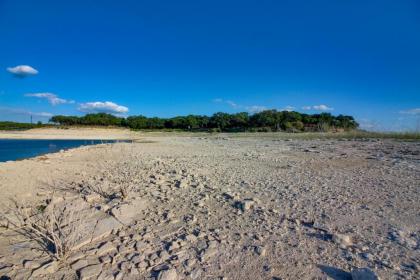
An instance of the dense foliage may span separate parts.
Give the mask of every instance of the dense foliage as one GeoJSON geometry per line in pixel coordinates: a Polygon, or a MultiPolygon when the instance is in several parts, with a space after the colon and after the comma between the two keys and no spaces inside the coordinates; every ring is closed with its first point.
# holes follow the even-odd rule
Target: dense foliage
{"type": "Polygon", "coordinates": [[[40,127],[44,126],[43,124],[39,123],[35,124],[27,123],[21,123],[5,121],[4,122],[0,122],[0,130],[25,130],[40,127]]]}
{"type": "Polygon", "coordinates": [[[314,114],[312,115],[286,111],[267,110],[250,115],[246,112],[231,114],[219,112],[212,115],[211,117],[207,116],[197,115],[179,116],[171,118],[160,118],[156,117],[150,118],[143,116],[131,116],[127,118],[117,117],[106,113],[90,114],[81,117],[73,116],[53,116],[50,121],[62,125],[84,125],[107,126],[119,126],[128,127],[134,129],[170,129],[193,130],[230,131],[292,131],[296,132],[303,131],[327,131],[336,129],[349,130],[357,128],[358,124],[352,116],[343,116],[345,115],[334,116],[329,113],[314,114]]]}

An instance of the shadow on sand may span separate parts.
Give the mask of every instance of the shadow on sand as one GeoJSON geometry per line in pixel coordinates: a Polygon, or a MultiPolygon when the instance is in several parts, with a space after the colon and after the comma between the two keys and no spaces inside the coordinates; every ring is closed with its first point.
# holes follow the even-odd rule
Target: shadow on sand
{"type": "Polygon", "coordinates": [[[318,265],[318,266],[321,270],[322,271],[330,277],[335,280],[352,280],[352,277],[350,273],[340,269],[334,267],[322,265],[318,265]]]}

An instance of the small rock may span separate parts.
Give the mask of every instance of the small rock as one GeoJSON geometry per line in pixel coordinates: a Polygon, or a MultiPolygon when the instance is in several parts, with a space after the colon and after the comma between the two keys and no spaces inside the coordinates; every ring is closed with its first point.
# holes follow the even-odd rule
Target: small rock
{"type": "Polygon", "coordinates": [[[82,259],[77,261],[72,264],[71,263],[71,268],[76,271],[77,271],[82,268],[88,266],[88,261],[84,259],[82,259]]]}
{"type": "Polygon", "coordinates": [[[265,256],[266,254],[266,249],[264,247],[260,246],[256,246],[255,249],[255,253],[256,253],[261,256],[265,256]]]}
{"type": "Polygon", "coordinates": [[[347,235],[336,233],[338,234],[334,234],[332,240],[342,248],[345,248],[353,245],[351,237],[347,235]]]}
{"type": "Polygon", "coordinates": [[[95,278],[101,273],[102,269],[102,264],[98,264],[96,265],[92,265],[81,269],[79,273],[80,273],[80,278],[81,280],[85,280],[95,278]]]}
{"type": "Polygon", "coordinates": [[[146,249],[147,245],[144,241],[137,241],[135,245],[136,250],[138,251],[142,251],[142,250],[146,249]]]}
{"type": "Polygon", "coordinates": [[[37,277],[41,275],[44,275],[53,273],[57,271],[58,267],[58,262],[56,261],[52,261],[50,262],[45,264],[33,271],[32,276],[33,277],[37,277]]]}
{"type": "Polygon", "coordinates": [[[91,203],[96,202],[94,201],[98,201],[102,198],[101,197],[99,194],[95,193],[87,195],[84,198],[86,202],[91,203]]]}
{"type": "Polygon", "coordinates": [[[253,200],[249,199],[244,199],[246,200],[241,201],[236,204],[238,206],[236,207],[242,210],[242,211],[246,211],[251,209],[253,206],[255,202],[253,200]]]}
{"type": "Polygon", "coordinates": [[[143,261],[141,262],[139,262],[136,266],[140,271],[144,271],[146,270],[148,266],[147,262],[143,261]]]}
{"type": "Polygon", "coordinates": [[[116,250],[116,249],[112,243],[110,242],[106,242],[108,243],[105,243],[100,246],[97,251],[97,255],[100,256],[101,256],[108,253],[113,251],[116,250]]]}
{"type": "Polygon", "coordinates": [[[124,273],[120,271],[121,272],[118,272],[115,276],[114,280],[122,280],[124,276],[124,273]]]}
{"type": "Polygon", "coordinates": [[[188,182],[185,180],[180,180],[176,182],[176,187],[180,188],[184,188],[188,187],[188,182]]]}
{"type": "Polygon", "coordinates": [[[211,247],[210,249],[210,247],[201,252],[200,259],[203,263],[204,262],[208,261],[217,254],[218,251],[217,248],[211,247]]]}
{"type": "Polygon", "coordinates": [[[34,269],[39,267],[42,265],[39,262],[30,260],[25,260],[23,263],[24,268],[29,269],[34,269]]]}
{"type": "Polygon", "coordinates": [[[351,272],[352,280],[379,280],[379,277],[373,271],[368,268],[358,268],[360,269],[355,269],[351,272]]]}
{"type": "Polygon", "coordinates": [[[170,269],[168,270],[160,271],[156,279],[159,280],[176,280],[178,279],[178,275],[175,269],[170,269]]]}

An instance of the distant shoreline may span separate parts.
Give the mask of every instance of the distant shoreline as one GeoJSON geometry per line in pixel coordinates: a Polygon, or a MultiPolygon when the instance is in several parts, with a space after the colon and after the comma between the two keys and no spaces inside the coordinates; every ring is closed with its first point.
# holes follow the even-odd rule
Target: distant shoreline
{"type": "Polygon", "coordinates": [[[41,139],[50,140],[130,140],[136,137],[135,133],[127,129],[115,128],[87,128],[65,129],[67,130],[52,128],[38,128],[34,129],[20,131],[0,131],[0,139],[14,139],[43,140],[41,139]]]}

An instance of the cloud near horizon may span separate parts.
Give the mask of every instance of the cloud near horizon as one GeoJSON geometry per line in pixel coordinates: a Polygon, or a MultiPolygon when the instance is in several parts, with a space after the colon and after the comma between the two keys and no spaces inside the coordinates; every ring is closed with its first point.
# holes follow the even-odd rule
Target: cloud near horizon
{"type": "Polygon", "coordinates": [[[279,109],[279,111],[286,111],[290,112],[295,110],[295,107],[294,107],[290,105],[287,106],[283,108],[279,109]]]}
{"type": "Polygon", "coordinates": [[[0,113],[4,112],[5,113],[15,114],[20,115],[30,115],[34,116],[39,117],[49,118],[53,116],[53,114],[48,112],[36,112],[28,111],[23,109],[6,107],[0,107],[0,113]]]}
{"type": "Polygon", "coordinates": [[[40,72],[34,68],[28,65],[20,65],[13,67],[9,67],[8,66],[7,71],[18,77],[24,78],[25,77],[38,74],[40,72]]]}
{"type": "Polygon", "coordinates": [[[29,93],[24,95],[27,97],[34,97],[42,99],[46,99],[51,105],[56,106],[54,105],[67,104],[73,104],[76,102],[72,100],[68,100],[60,98],[55,94],[51,93],[29,93]]]}
{"type": "Polygon", "coordinates": [[[120,114],[124,114],[128,112],[129,110],[128,108],[109,101],[104,102],[100,102],[96,101],[98,102],[94,102],[80,103],[78,109],[78,110],[85,113],[101,113],[120,114]]]}
{"type": "Polygon", "coordinates": [[[307,106],[303,106],[302,109],[304,110],[308,110],[325,111],[332,111],[335,109],[333,108],[323,104],[320,105],[307,106]]]}
{"type": "Polygon", "coordinates": [[[400,111],[401,114],[416,115],[420,115],[420,108],[414,108],[412,109],[411,109],[400,111]]]}
{"type": "Polygon", "coordinates": [[[257,113],[268,109],[267,107],[259,105],[253,105],[249,106],[238,104],[237,103],[230,100],[226,100],[219,98],[215,98],[217,99],[213,99],[213,102],[218,103],[223,103],[228,105],[234,109],[237,109],[246,111],[252,113],[257,113]]]}

